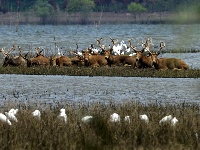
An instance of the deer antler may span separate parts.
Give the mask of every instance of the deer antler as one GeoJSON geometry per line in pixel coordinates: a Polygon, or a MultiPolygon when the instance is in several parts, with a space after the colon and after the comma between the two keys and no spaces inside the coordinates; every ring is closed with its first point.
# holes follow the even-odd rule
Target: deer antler
{"type": "Polygon", "coordinates": [[[105,45],[104,48],[101,44],[100,46],[100,43],[103,38],[99,38],[101,39],[97,39],[97,45],[103,50],[105,50],[105,45]]]}
{"type": "Polygon", "coordinates": [[[137,43],[137,45],[133,47],[131,41],[133,39],[128,39],[128,46],[131,48],[135,51],[137,51],[137,49],[136,49],[138,45],[137,43]]]}

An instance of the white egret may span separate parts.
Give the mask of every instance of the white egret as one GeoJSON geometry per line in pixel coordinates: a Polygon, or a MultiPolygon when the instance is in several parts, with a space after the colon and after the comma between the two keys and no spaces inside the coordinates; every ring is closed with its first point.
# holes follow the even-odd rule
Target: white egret
{"type": "Polygon", "coordinates": [[[147,115],[145,114],[141,115],[139,115],[139,118],[147,123],[149,123],[149,119],[147,115]]]}
{"type": "Polygon", "coordinates": [[[172,118],[172,117],[173,116],[169,115],[164,117],[159,121],[159,124],[165,123],[170,121],[172,118]]]}
{"type": "Polygon", "coordinates": [[[65,109],[63,107],[61,110],[60,108],[60,113],[58,117],[66,123],[67,121],[67,116],[65,112],[65,109]]]}
{"type": "Polygon", "coordinates": [[[81,120],[83,123],[87,123],[90,122],[93,117],[94,116],[86,116],[81,119],[81,120]]]}
{"type": "Polygon", "coordinates": [[[10,121],[4,114],[0,113],[0,120],[4,122],[10,124],[8,125],[12,125],[10,121]]]}
{"type": "Polygon", "coordinates": [[[10,112],[9,114],[9,112],[5,112],[5,116],[6,115],[8,119],[13,120],[16,122],[18,122],[17,118],[15,117],[14,113],[10,112]]]}
{"type": "Polygon", "coordinates": [[[130,123],[130,116],[125,116],[124,121],[130,123]]]}
{"type": "Polygon", "coordinates": [[[12,109],[14,108],[10,109],[8,113],[14,113],[12,114],[16,115],[18,111],[18,109],[12,109]]]}
{"type": "Polygon", "coordinates": [[[40,120],[41,118],[41,114],[39,110],[36,110],[32,112],[32,115],[36,118],[40,120]]]}
{"type": "Polygon", "coordinates": [[[176,125],[178,121],[176,117],[175,116],[172,120],[171,118],[171,125],[174,126],[176,125]]]}
{"type": "Polygon", "coordinates": [[[117,113],[113,113],[110,117],[110,121],[113,122],[120,122],[120,117],[117,113]]]}

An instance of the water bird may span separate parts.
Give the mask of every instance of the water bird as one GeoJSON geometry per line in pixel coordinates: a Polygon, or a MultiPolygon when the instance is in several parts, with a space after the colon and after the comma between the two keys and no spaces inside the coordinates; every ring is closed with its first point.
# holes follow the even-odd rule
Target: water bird
{"type": "Polygon", "coordinates": [[[147,123],[149,123],[149,119],[147,115],[145,114],[141,115],[139,115],[139,118],[147,123]]]}
{"type": "Polygon", "coordinates": [[[32,116],[33,116],[40,120],[41,118],[41,114],[39,110],[36,110],[32,112],[32,116]]]}
{"type": "Polygon", "coordinates": [[[164,117],[159,121],[159,124],[165,123],[170,121],[172,118],[172,117],[173,116],[169,115],[164,117]]]}
{"type": "Polygon", "coordinates": [[[67,116],[65,112],[65,109],[63,107],[61,110],[60,108],[60,113],[58,117],[63,121],[66,123],[67,121],[67,116]]]}
{"type": "Polygon", "coordinates": [[[130,116],[125,116],[124,121],[130,123],[130,116]]]}
{"type": "Polygon", "coordinates": [[[171,125],[174,126],[176,125],[178,121],[176,117],[175,116],[172,120],[171,118],[171,125]]]}
{"type": "Polygon", "coordinates": [[[94,116],[86,116],[81,119],[81,120],[83,123],[87,123],[90,122],[93,117],[94,116]]]}
{"type": "Polygon", "coordinates": [[[110,117],[110,121],[113,122],[120,122],[120,117],[117,113],[113,113],[110,117]]]}
{"type": "Polygon", "coordinates": [[[15,117],[14,112],[10,111],[9,112],[5,112],[5,114],[7,117],[7,118],[16,122],[18,122],[17,118],[15,117]]]}
{"type": "Polygon", "coordinates": [[[18,111],[18,109],[12,109],[14,108],[10,109],[8,113],[14,113],[12,114],[16,115],[18,111]]]}
{"type": "Polygon", "coordinates": [[[0,120],[10,125],[12,125],[9,119],[2,113],[0,113],[0,120]]]}

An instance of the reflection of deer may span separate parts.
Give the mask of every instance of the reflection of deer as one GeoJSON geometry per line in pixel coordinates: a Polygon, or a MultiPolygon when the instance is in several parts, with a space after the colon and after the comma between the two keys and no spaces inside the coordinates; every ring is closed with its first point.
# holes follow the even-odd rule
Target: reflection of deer
{"type": "Polygon", "coordinates": [[[165,44],[166,43],[162,42],[160,44],[160,50],[158,52],[154,53],[152,53],[150,52],[154,67],[157,69],[161,70],[165,70],[169,69],[174,70],[180,70],[185,69],[183,70],[189,69],[189,67],[183,60],[175,58],[157,58],[157,57],[160,53],[161,49],[165,47],[165,44]]]}
{"type": "Polygon", "coordinates": [[[5,48],[2,48],[0,51],[4,56],[5,57],[4,60],[3,65],[4,67],[9,66],[24,66],[26,63],[26,61],[22,55],[22,48],[18,46],[19,51],[19,53],[20,51],[19,56],[15,56],[15,57],[10,55],[16,48],[17,47],[13,45],[13,47],[7,52],[5,52],[5,48]]]}

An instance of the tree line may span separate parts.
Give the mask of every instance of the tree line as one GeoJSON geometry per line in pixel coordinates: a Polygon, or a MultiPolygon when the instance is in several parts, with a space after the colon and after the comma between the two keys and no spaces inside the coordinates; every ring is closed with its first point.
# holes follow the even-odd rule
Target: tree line
{"type": "Polygon", "coordinates": [[[200,6],[200,1],[198,0],[0,0],[0,9],[3,13],[20,11],[23,12],[23,11],[27,11],[32,8],[33,8],[34,5],[40,1],[47,3],[56,11],[68,11],[69,8],[70,10],[74,7],[72,4],[76,4],[76,8],[79,7],[79,9],[78,10],[76,9],[72,11],[80,11],[82,6],[89,5],[87,4],[92,5],[92,11],[99,12],[103,11],[110,12],[127,12],[128,10],[128,6],[132,3],[140,4],[143,7],[149,12],[173,11],[185,8],[185,10],[189,6],[200,6]]]}

